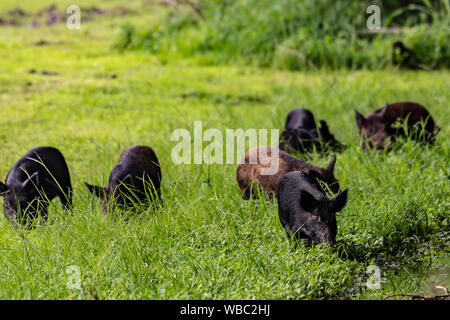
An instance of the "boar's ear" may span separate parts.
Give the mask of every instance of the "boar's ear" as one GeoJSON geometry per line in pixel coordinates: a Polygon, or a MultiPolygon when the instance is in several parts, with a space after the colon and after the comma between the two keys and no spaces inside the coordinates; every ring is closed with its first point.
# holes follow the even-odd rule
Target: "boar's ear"
{"type": "Polygon", "coordinates": [[[334,212],[338,212],[342,210],[346,204],[347,201],[348,189],[346,189],[335,197],[336,198],[332,199],[332,207],[334,212]]]}
{"type": "Polygon", "coordinates": [[[9,189],[4,183],[0,182],[0,196],[4,195],[4,192],[5,194],[8,190],[9,192],[9,189]]]}
{"type": "Polygon", "coordinates": [[[355,117],[358,128],[361,130],[365,125],[366,120],[364,116],[361,114],[355,109],[355,117]]]}
{"type": "Polygon", "coordinates": [[[308,212],[312,212],[317,206],[317,202],[318,202],[313,196],[313,195],[306,191],[302,190],[301,192],[300,190],[300,207],[306,211],[308,212]]]}
{"type": "Polygon", "coordinates": [[[327,122],[324,120],[320,120],[320,124],[321,126],[319,130],[320,131],[322,135],[330,135],[329,128],[327,122]]]}
{"type": "Polygon", "coordinates": [[[333,155],[332,159],[328,165],[326,169],[329,174],[332,174],[333,173],[336,162],[336,155],[333,155]]]}
{"type": "Polygon", "coordinates": [[[34,188],[34,189],[38,188],[39,184],[39,177],[38,172],[35,172],[27,179],[22,183],[24,190],[29,191],[29,190],[34,188]]]}
{"type": "Polygon", "coordinates": [[[319,122],[321,126],[321,127],[328,128],[327,122],[324,120],[320,120],[319,122]]]}
{"type": "Polygon", "coordinates": [[[379,116],[382,118],[384,118],[386,115],[388,109],[388,105],[389,105],[387,101],[381,110],[380,109],[379,116]]]}
{"type": "Polygon", "coordinates": [[[91,185],[85,182],[85,184],[89,191],[95,195],[96,196],[100,198],[104,197],[105,193],[104,187],[91,185]]]}
{"type": "Polygon", "coordinates": [[[330,133],[329,128],[326,121],[324,120],[320,120],[321,128],[320,126],[319,133],[321,137],[324,141],[326,143],[330,142],[334,140],[335,140],[333,135],[330,133]]]}

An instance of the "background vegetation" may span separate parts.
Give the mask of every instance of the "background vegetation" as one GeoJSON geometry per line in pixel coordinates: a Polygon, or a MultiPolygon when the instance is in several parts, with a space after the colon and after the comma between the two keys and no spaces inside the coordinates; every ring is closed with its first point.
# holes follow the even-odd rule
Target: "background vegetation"
{"type": "MultiPolygon", "coordinates": [[[[417,2],[418,11],[398,1],[382,17],[387,26],[402,27],[401,35],[364,35],[357,32],[365,27],[365,5],[308,1],[201,2],[202,17],[187,4],[169,5],[146,1],[128,1],[126,9],[121,1],[78,1],[84,13],[81,30],[67,30],[64,9],[74,1],[1,1],[0,6],[0,107],[0,176],[3,182],[10,167],[26,152],[37,145],[57,146],[66,157],[75,189],[75,208],[72,216],[66,215],[56,199],[52,204],[49,222],[33,230],[16,229],[5,219],[0,219],[0,299],[282,299],[380,299],[392,294],[443,294],[432,287],[436,284],[450,287],[449,274],[449,117],[448,26],[448,1],[417,2]],[[276,201],[243,201],[235,179],[236,165],[173,165],[170,152],[176,143],[168,138],[177,127],[193,131],[193,122],[201,119],[205,128],[282,128],[288,111],[301,105],[311,109],[318,119],[326,119],[337,138],[350,147],[337,157],[336,174],[342,187],[350,190],[348,204],[338,216],[338,248],[291,246],[279,221],[276,201]],[[140,143],[155,149],[163,171],[162,193],[164,201],[160,208],[137,215],[118,211],[103,219],[99,201],[87,192],[82,182],[105,184],[123,148],[140,143]],[[354,107],[366,114],[385,103],[404,100],[416,101],[426,106],[441,129],[434,146],[422,146],[407,140],[402,148],[390,153],[361,151],[353,111],[354,107]],[[429,70],[408,71],[390,65],[392,40],[400,39],[422,57],[429,70]],[[379,290],[366,287],[368,266],[379,265],[383,282],[379,290]],[[81,291],[67,288],[70,273],[65,272],[69,266],[81,268],[81,291]],[[282,52],[291,47],[307,58],[300,60],[282,52]],[[57,12],[57,20],[49,20],[57,12]]],[[[330,159],[314,153],[298,156],[317,165],[326,165],[330,159]]]]}
{"type": "Polygon", "coordinates": [[[296,70],[323,68],[335,69],[346,68],[357,69],[361,68],[370,69],[384,68],[393,64],[392,58],[393,54],[392,46],[394,42],[400,40],[417,55],[417,61],[414,67],[423,69],[446,68],[450,66],[450,46],[447,41],[450,37],[450,4],[449,0],[435,1],[338,1],[292,1],[288,0],[276,1],[267,0],[251,1],[244,0],[232,1],[173,1],[165,1],[170,8],[162,18],[153,22],[150,26],[138,27],[132,24],[124,25],[114,46],[120,50],[142,49],[166,57],[201,55],[203,63],[214,63],[241,62],[265,67],[272,66],[283,69],[296,70]],[[366,7],[376,4],[381,8],[381,25],[384,29],[379,33],[368,32],[366,7]]]}

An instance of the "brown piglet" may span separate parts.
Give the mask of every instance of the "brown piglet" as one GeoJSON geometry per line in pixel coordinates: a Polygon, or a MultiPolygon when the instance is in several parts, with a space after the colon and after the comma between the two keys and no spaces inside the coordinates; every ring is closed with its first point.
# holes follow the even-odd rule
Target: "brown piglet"
{"type": "Polygon", "coordinates": [[[273,147],[258,147],[250,150],[246,153],[244,158],[238,166],[237,171],[237,181],[242,193],[243,199],[247,200],[252,196],[257,198],[257,185],[261,188],[265,194],[277,197],[279,183],[282,177],[289,172],[294,171],[300,171],[308,175],[314,179],[317,179],[325,183],[333,193],[337,193],[340,189],[339,184],[333,173],[336,160],[335,154],[327,167],[328,168],[321,168],[294,157],[287,153],[273,147]],[[271,165],[277,169],[271,174],[265,174],[264,170],[269,168],[271,165]]]}

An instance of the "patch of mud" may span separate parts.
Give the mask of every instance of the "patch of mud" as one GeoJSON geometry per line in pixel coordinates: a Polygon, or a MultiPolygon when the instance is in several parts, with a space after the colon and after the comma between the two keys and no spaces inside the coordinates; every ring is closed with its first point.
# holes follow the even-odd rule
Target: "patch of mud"
{"type": "Polygon", "coordinates": [[[440,294],[432,295],[422,295],[402,294],[395,294],[384,298],[384,300],[401,297],[404,298],[408,298],[411,300],[450,300],[450,296],[447,287],[437,285],[433,287],[437,290],[440,291],[440,294]]]}
{"type": "Polygon", "coordinates": [[[34,43],[35,46],[47,46],[53,44],[50,42],[45,40],[41,40],[39,41],[34,43]]]}
{"type": "MultiPolygon", "coordinates": [[[[51,5],[43,8],[35,12],[28,12],[19,7],[0,13],[0,26],[27,26],[31,28],[37,28],[43,26],[49,26],[62,23],[65,23],[70,15],[66,13],[66,8],[64,7],[58,8],[56,4],[51,4],[51,5]]],[[[124,16],[136,13],[134,10],[122,6],[110,9],[103,9],[96,6],[91,6],[89,7],[81,7],[81,22],[91,21],[98,17],[105,16],[124,16]]]]}
{"type": "Polygon", "coordinates": [[[267,104],[268,100],[265,96],[259,95],[243,95],[221,94],[199,91],[197,92],[191,92],[183,93],[181,96],[182,99],[186,99],[190,98],[199,99],[210,100],[215,103],[233,106],[239,105],[247,103],[252,104],[267,104]]]}
{"type": "Polygon", "coordinates": [[[8,11],[8,14],[11,16],[24,17],[28,15],[23,9],[19,8],[14,8],[16,9],[12,9],[8,11]]]}
{"type": "Polygon", "coordinates": [[[0,15],[0,26],[17,26],[20,24],[13,18],[7,19],[3,18],[0,15]]]}
{"type": "Polygon", "coordinates": [[[50,71],[46,70],[42,70],[40,71],[35,69],[31,69],[27,72],[30,74],[38,74],[46,76],[55,76],[60,74],[57,72],[50,71]]]}
{"type": "Polygon", "coordinates": [[[105,79],[115,79],[119,76],[118,75],[114,73],[112,74],[94,74],[95,79],[96,78],[105,79]]]}
{"type": "Polygon", "coordinates": [[[47,46],[58,45],[64,44],[68,43],[64,41],[60,41],[54,42],[48,41],[44,39],[38,41],[34,43],[33,42],[33,46],[47,46]]]}

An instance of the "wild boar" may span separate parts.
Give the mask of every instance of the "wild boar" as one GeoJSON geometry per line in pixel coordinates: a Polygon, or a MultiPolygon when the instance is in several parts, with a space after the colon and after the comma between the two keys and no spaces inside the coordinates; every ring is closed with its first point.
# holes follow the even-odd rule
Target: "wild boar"
{"type": "Polygon", "coordinates": [[[315,149],[320,152],[325,152],[329,150],[341,151],[344,146],[339,142],[335,138],[330,132],[326,121],[322,120],[320,121],[321,127],[317,128],[313,113],[309,110],[304,108],[297,108],[288,113],[284,130],[281,135],[280,138],[279,148],[284,151],[288,151],[290,149],[303,153],[311,151],[315,149]]]}
{"type": "Polygon", "coordinates": [[[288,236],[289,240],[296,239],[308,239],[313,241],[317,244],[327,242],[333,246],[336,242],[337,228],[336,213],[342,210],[347,201],[347,197],[348,189],[338,194],[332,199],[328,199],[315,180],[307,174],[298,171],[294,171],[286,174],[281,180],[279,185],[278,206],[278,210],[280,221],[288,236]]]}
{"type": "Polygon", "coordinates": [[[279,183],[282,177],[287,173],[293,171],[301,171],[325,183],[334,194],[339,191],[339,184],[335,177],[333,172],[336,161],[336,156],[334,155],[327,168],[320,168],[292,156],[276,148],[268,147],[258,147],[248,151],[244,158],[238,166],[237,171],[237,178],[238,184],[242,192],[243,199],[248,200],[251,196],[256,197],[258,193],[257,186],[262,189],[265,194],[277,197],[279,183]],[[267,169],[272,166],[276,171],[272,174],[266,174],[262,171],[267,169]]]}
{"type": "Polygon", "coordinates": [[[133,206],[136,204],[147,204],[152,203],[160,198],[160,187],[162,175],[160,165],[155,152],[150,147],[144,146],[133,146],[123,151],[117,163],[112,170],[109,179],[109,184],[105,187],[91,185],[85,182],[85,184],[89,191],[101,199],[103,214],[107,213],[110,204],[114,204],[124,208],[133,206]]]}
{"type": "Polygon", "coordinates": [[[317,131],[316,124],[313,113],[309,110],[305,108],[298,108],[289,112],[287,118],[286,117],[285,129],[296,129],[300,128],[304,130],[312,133],[313,136],[317,131]]]}
{"type": "Polygon", "coordinates": [[[411,49],[407,48],[402,41],[397,41],[393,43],[392,56],[393,65],[397,65],[402,68],[414,69],[418,69],[423,68],[422,63],[411,49]]]}
{"type": "MultiPolygon", "coordinates": [[[[368,146],[381,149],[387,147],[385,141],[389,136],[393,141],[397,137],[405,134],[405,130],[400,127],[407,120],[408,129],[412,129],[413,133],[411,137],[416,140],[422,140],[429,143],[433,142],[438,129],[433,119],[425,107],[417,103],[409,102],[398,102],[391,104],[386,103],[384,107],[376,110],[366,117],[362,116],[355,108],[355,116],[357,125],[360,133],[367,140],[368,146]],[[422,128],[425,130],[421,134],[422,128]]],[[[364,142],[363,147],[367,147],[366,142],[364,142]]]]}
{"type": "Polygon", "coordinates": [[[27,153],[15,163],[9,171],[4,184],[0,182],[0,192],[4,197],[4,216],[14,221],[23,224],[27,224],[33,221],[40,216],[43,222],[47,221],[48,211],[48,206],[53,199],[58,196],[64,208],[70,209],[72,205],[72,193],[73,191],[68,167],[64,157],[58,149],[51,147],[36,147],[27,153]]]}

